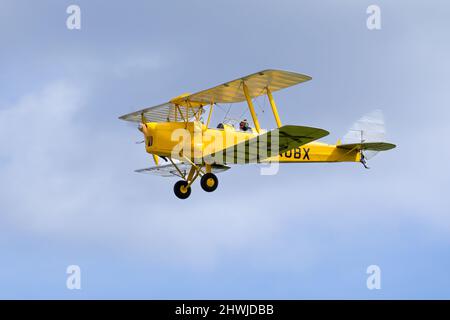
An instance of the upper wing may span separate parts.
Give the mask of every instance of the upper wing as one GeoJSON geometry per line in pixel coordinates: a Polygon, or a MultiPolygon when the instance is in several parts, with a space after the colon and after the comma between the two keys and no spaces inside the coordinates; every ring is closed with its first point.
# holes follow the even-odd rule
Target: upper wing
{"type": "Polygon", "coordinates": [[[147,121],[154,122],[164,122],[179,121],[186,117],[189,119],[193,117],[197,112],[201,111],[201,106],[197,105],[186,106],[178,105],[173,102],[169,102],[156,106],[147,108],[124,115],[118,118],[127,121],[138,122],[142,122],[142,114],[147,121]]]}
{"type": "Polygon", "coordinates": [[[267,158],[275,156],[281,153],[295,148],[328,135],[328,131],[322,129],[302,126],[298,126],[286,125],[262,134],[250,139],[213,153],[204,157],[206,162],[221,163],[257,163],[267,158]]]}
{"type": "MultiPolygon", "coordinates": [[[[169,177],[176,176],[180,177],[180,174],[172,164],[165,165],[157,166],[141,169],[135,170],[135,172],[142,173],[151,174],[160,176],[165,177],[169,177]]],[[[191,164],[182,163],[178,163],[177,166],[184,175],[188,174],[191,167],[191,164]]],[[[214,173],[219,173],[230,169],[230,167],[222,165],[212,165],[211,170],[214,173]]]]}
{"type": "Polygon", "coordinates": [[[245,82],[251,98],[257,97],[266,93],[266,89],[267,87],[273,92],[307,81],[311,79],[309,76],[297,73],[279,70],[264,70],[259,72],[224,83],[215,87],[192,94],[184,98],[190,101],[206,104],[217,103],[234,103],[241,102],[246,100],[243,90],[242,83],[245,82]]]}
{"type": "Polygon", "coordinates": [[[395,144],[384,142],[366,142],[368,143],[363,142],[363,143],[342,144],[337,146],[337,148],[339,148],[351,150],[355,149],[356,150],[361,150],[380,151],[386,151],[395,148],[396,146],[395,144]]]}
{"type": "Polygon", "coordinates": [[[215,103],[234,103],[241,102],[246,100],[242,85],[245,81],[251,99],[257,97],[266,93],[267,87],[273,92],[307,81],[311,79],[309,76],[297,73],[279,70],[264,70],[259,72],[224,83],[215,87],[192,94],[184,94],[160,105],[147,108],[124,115],[118,118],[126,121],[141,122],[142,114],[147,121],[158,122],[179,121],[183,119],[190,119],[198,112],[203,110],[203,106],[215,103]]]}

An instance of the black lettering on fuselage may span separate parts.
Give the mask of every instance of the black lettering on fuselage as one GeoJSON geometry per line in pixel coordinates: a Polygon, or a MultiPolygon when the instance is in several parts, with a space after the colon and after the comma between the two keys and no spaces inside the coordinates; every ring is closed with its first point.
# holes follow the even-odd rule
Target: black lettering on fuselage
{"type": "Polygon", "coordinates": [[[293,155],[294,159],[310,160],[309,151],[310,153],[310,148],[298,148],[294,148],[296,149],[290,150],[280,154],[280,156],[287,158],[292,158],[293,155]],[[302,152],[303,153],[303,159],[302,157],[302,152]],[[302,149],[303,149],[303,152],[302,151],[302,149]]]}
{"type": "Polygon", "coordinates": [[[309,154],[310,148],[303,148],[304,153],[303,160],[310,160],[309,154]]]}

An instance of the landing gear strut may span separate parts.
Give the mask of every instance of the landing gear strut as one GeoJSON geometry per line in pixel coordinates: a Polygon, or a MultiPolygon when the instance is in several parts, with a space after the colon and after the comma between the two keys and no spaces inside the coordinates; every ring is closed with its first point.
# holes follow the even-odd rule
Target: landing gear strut
{"type": "Polygon", "coordinates": [[[208,165],[206,165],[206,173],[202,168],[202,166],[199,166],[193,163],[189,158],[185,157],[186,162],[190,163],[192,165],[190,170],[187,175],[186,172],[182,172],[175,162],[173,162],[171,158],[168,158],[177,171],[179,175],[183,180],[178,181],[174,186],[174,192],[177,197],[181,199],[186,199],[190,196],[191,192],[191,186],[198,176],[201,176],[201,186],[204,191],[208,192],[212,192],[216,190],[218,186],[218,179],[216,175],[211,172],[211,167],[208,165]]]}

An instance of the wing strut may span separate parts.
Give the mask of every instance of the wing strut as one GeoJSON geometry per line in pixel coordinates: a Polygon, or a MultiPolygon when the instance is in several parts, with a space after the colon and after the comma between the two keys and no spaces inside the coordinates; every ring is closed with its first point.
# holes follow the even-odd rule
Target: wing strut
{"type": "Polygon", "coordinates": [[[277,109],[277,107],[273,98],[272,93],[269,87],[267,87],[266,90],[267,94],[272,110],[278,128],[280,128],[282,126],[277,109]]]}
{"type": "Polygon", "coordinates": [[[257,132],[260,133],[260,127],[258,119],[256,115],[252,101],[246,85],[245,82],[242,82],[243,86],[244,95],[245,95],[250,112],[255,126],[257,132]]]}
{"type": "Polygon", "coordinates": [[[213,110],[213,103],[211,103],[209,113],[208,115],[206,127],[209,128],[211,117],[213,110]]]}

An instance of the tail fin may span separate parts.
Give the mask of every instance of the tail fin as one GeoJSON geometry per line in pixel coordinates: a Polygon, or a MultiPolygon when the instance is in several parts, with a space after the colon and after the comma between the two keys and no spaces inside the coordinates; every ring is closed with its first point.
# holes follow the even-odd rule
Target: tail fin
{"type": "Polygon", "coordinates": [[[386,142],[386,134],[384,118],[381,110],[375,110],[370,113],[365,115],[354,123],[342,140],[342,144],[338,145],[339,148],[365,150],[364,158],[369,159],[375,156],[380,151],[385,151],[396,147],[394,146],[396,145],[386,142]]]}

